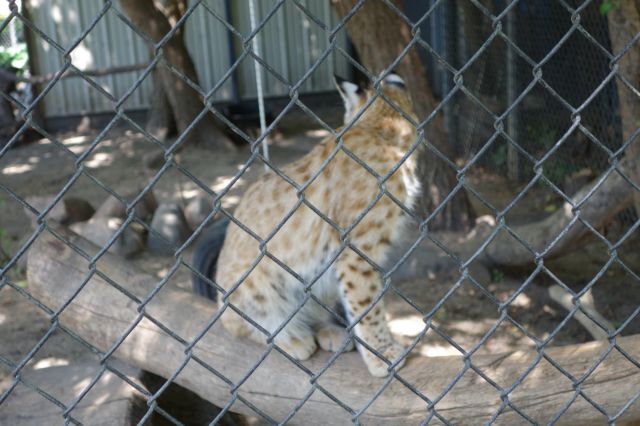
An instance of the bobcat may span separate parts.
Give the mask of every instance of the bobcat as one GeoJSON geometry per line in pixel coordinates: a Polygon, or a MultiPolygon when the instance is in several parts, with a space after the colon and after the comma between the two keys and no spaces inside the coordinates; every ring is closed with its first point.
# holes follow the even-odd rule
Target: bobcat
{"type": "MultiPolygon", "coordinates": [[[[267,332],[273,333],[284,325],[274,338],[276,345],[298,360],[308,359],[320,345],[323,350],[336,351],[343,345],[349,351],[354,347],[346,330],[331,321],[331,314],[313,299],[307,300],[297,313],[285,324],[309,291],[329,308],[341,303],[349,321],[359,339],[384,356],[384,361],[361,344],[357,346],[371,375],[381,377],[388,374],[388,362],[394,362],[403,352],[404,348],[394,341],[387,326],[382,300],[376,301],[383,287],[380,272],[372,265],[381,265],[388,255],[391,244],[402,233],[405,214],[389,195],[409,208],[418,194],[415,154],[410,155],[384,183],[342,150],[329,160],[336,145],[335,137],[328,137],[302,158],[282,168],[283,173],[300,186],[308,184],[300,193],[293,185],[274,173],[267,173],[247,189],[235,212],[235,217],[255,235],[250,234],[232,222],[229,226],[219,257],[215,279],[227,292],[226,299],[267,332]],[[317,211],[329,218],[330,223],[321,217],[317,211]],[[290,271],[280,266],[281,261],[290,271]]],[[[378,96],[343,135],[344,147],[382,178],[393,170],[416,140],[416,132],[412,124],[382,98],[378,96]]],[[[409,117],[415,118],[410,97],[401,78],[395,74],[390,74],[380,82],[381,92],[409,117]]],[[[341,81],[337,84],[345,104],[345,121],[352,120],[372,95],[372,89],[363,90],[353,83],[341,81]]],[[[227,309],[222,316],[223,326],[234,335],[247,337],[264,344],[267,336],[231,309],[227,309]]]]}

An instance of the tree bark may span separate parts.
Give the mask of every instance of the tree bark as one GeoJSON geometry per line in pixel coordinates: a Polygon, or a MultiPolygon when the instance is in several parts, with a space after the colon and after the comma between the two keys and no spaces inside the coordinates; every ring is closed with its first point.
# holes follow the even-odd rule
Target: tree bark
{"type": "MultiPolygon", "coordinates": [[[[183,134],[205,107],[203,101],[198,93],[166,66],[159,66],[156,72],[170,106],[179,132],[183,134]]],[[[172,14],[168,17],[156,7],[153,0],[119,0],[124,12],[138,28],[144,32],[155,42],[159,42],[172,28],[170,21],[172,14]]],[[[162,49],[165,59],[186,77],[197,84],[198,79],[194,65],[184,43],[183,32],[180,28],[167,42],[162,49]]],[[[211,143],[219,147],[233,147],[231,141],[224,132],[225,125],[212,114],[208,112],[190,132],[187,138],[197,143],[211,143]]]]}
{"type": "MultiPolygon", "coordinates": [[[[391,65],[411,41],[412,37],[410,27],[380,0],[368,0],[348,21],[346,28],[349,37],[356,49],[363,66],[376,75],[391,65]]],[[[428,215],[444,200],[454,187],[456,183],[455,171],[426,148],[419,163],[419,174],[425,191],[418,207],[421,214],[428,215]]],[[[422,121],[437,108],[438,102],[431,89],[427,78],[426,70],[418,54],[416,47],[410,49],[395,69],[404,79],[408,89],[413,95],[414,108],[417,115],[422,121]]],[[[430,229],[464,230],[471,226],[475,215],[465,192],[461,190],[430,223],[430,229]]],[[[428,141],[453,162],[453,150],[448,142],[443,114],[434,117],[425,129],[428,141]]],[[[338,16],[343,17],[353,9],[357,0],[332,0],[332,5],[338,16]]],[[[402,9],[402,5],[399,1],[395,3],[402,9]]]]}
{"type": "MultiPolygon", "coordinates": [[[[157,8],[162,11],[167,18],[169,22],[172,27],[176,25],[177,21],[182,17],[186,10],[188,5],[186,0],[154,0],[154,3],[157,8]]],[[[182,33],[182,27],[178,30],[182,33]]]]}
{"type": "MultiPolygon", "coordinates": [[[[251,370],[251,376],[237,389],[237,393],[278,422],[283,421],[292,410],[308,396],[307,400],[291,420],[291,424],[343,425],[353,420],[351,414],[314,387],[316,383],[356,412],[366,406],[387,380],[370,377],[357,352],[344,353],[312,384],[311,377],[275,351],[259,362],[267,347],[246,340],[233,338],[216,322],[194,347],[185,352],[186,346],[157,326],[158,322],[189,343],[203,330],[217,312],[213,303],[167,284],[145,307],[142,316],[137,310],[138,304],[95,274],[63,310],[58,318],[61,323],[103,351],[114,349],[114,355],[140,368],[168,378],[184,365],[174,381],[222,408],[236,395],[232,386],[198,363],[196,357],[237,385],[251,370]],[[126,335],[116,349],[111,346],[126,335]]],[[[538,364],[508,396],[510,404],[519,408],[538,423],[548,423],[576,393],[573,383],[550,363],[540,359],[536,349],[496,355],[472,355],[472,364],[501,387],[507,388],[516,382],[533,363],[538,364]]],[[[28,265],[29,290],[34,297],[56,312],[65,302],[85,281],[89,267],[86,259],[49,233],[42,233],[30,250],[28,265]]],[[[530,424],[509,406],[505,407],[498,391],[473,371],[468,370],[435,406],[437,413],[452,424],[486,424],[498,410],[502,410],[496,424],[514,425],[530,424]]],[[[602,364],[580,383],[580,389],[612,416],[639,390],[640,370],[617,350],[613,350],[602,364]]],[[[423,421],[429,416],[426,403],[398,380],[394,380],[358,418],[366,425],[414,425],[423,421]]],[[[463,358],[453,356],[429,358],[415,354],[397,374],[420,392],[432,399],[443,392],[465,368],[463,358]]],[[[122,259],[107,253],[96,264],[97,269],[139,299],[144,299],[158,284],[158,279],[139,271],[122,259]]],[[[580,378],[612,343],[600,341],[577,345],[544,348],[544,354],[580,378]]],[[[583,398],[578,397],[555,424],[580,425],[602,424],[606,419],[583,398]]],[[[640,360],[640,336],[617,337],[614,342],[632,357],[640,360]]],[[[99,248],[62,227],[55,229],[84,252],[95,253],[99,248]]],[[[312,372],[319,372],[331,356],[320,351],[303,364],[312,372]]],[[[640,420],[640,404],[631,404],[619,422],[640,420]]],[[[255,414],[248,406],[237,400],[229,409],[244,414],[255,414]]]]}
{"type": "MultiPolygon", "coordinates": [[[[631,167],[632,177],[640,187],[640,136],[636,134],[640,125],[640,97],[633,93],[623,81],[621,77],[637,90],[640,90],[640,47],[637,40],[632,40],[640,34],[640,0],[622,0],[617,3],[611,11],[607,14],[612,54],[617,55],[624,51],[628,43],[632,43],[631,47],[623,54],[617,62],[619,68],[616,82],[618,90],[619,108],[622,124],[623,141],[628,141],[636,133],[635,138],[626,150],[626,157],[633,160],[631,167]]],[[[636,211],[640,216],[640,193],[636,193],[635,202],[636,211]]]]}
{"type": "Polygon", "coordinates": [[[154,92],[152,96],[151,105],[148,115],[146,127],[146,131],[160,141],[165,141],[169,137],[176,134],[177,131],[176,122],[169,99],[163,87],[159,70],[154,70],[154,92]]]}

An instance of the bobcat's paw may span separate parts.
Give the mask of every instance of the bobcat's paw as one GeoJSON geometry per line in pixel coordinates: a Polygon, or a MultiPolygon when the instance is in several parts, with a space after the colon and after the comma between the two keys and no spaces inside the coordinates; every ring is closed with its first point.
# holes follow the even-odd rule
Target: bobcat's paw
{"type": "MultiPolygon", "coordinates": [[[[320,347],[324,350],[333,352],[337,351],[349,336],[345,329],[335,324],[326,324],[316,332],[316,339],[320,347]]],[[[349,341],[344,351],[350,351],[354,349],[353,341],[349,341]]]]}
{"type": "MultiPolygon", "coordinates": [[[[363,348],[366,352],[363,356],[364,361],[371,375],[375,377],[384,377],[388,375],[389,371],[388,372],[389,365],[377,356],[363,348]]],[[[390,363],[394,363],[402,354],[405,348],[396,342],[392,342],[386,349],[379,351],[390,363]]],[[[397,371],[405,364],[405,357],[394,367],[397,371]]]]}
{"type": "Polygon", "coordinates": [[[301,360],[306,360],[317,351],[317,345],[312,335],[310,334],[302,338],[294,337],[286,337],[279,340],[276,337],[276,344],[283,350],[296,359],[301,360]]]}

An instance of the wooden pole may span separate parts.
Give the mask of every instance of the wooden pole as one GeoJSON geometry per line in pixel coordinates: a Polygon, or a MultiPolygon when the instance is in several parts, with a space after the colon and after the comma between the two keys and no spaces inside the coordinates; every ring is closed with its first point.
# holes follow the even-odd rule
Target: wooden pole
{"type": "MultiPolygon", "coordinates": [[[[60,314],[60,322],[103,351],[109,351],[132,325],[137,324],[114,352],[115,356],[137,367],[169,378],[186,362],[174,381],[222,408],[234,398],[233,387],[186,355],[184,346],[147,317],[139,321],[138,304],[95,274],[60,314]]],[[[314,386],[309,376],[275,350],[259,363],[266,346],[231,337],[216,323],[193,348],[190,353],[209,365],[233,383],[239,383],[255,365],[260,364],[236,392],[276,421],[282,422],[304,397],[309,398],[290,420],[290,424],[342,425],[351,421],[353,414],[333,401],[314,386]]],[[[494,355],[474,355],[470,360],[473,366],[504,389],[510,387],[537,361],[537,365],[508,396],[509,402],[538,423],[548,423],[575,395],[574,383],[533,350],[494,355]]],[[[35,242],[29,253],[28,268],[29,292],[55,311],[80,287],[89,271],[88,262],[53,235],[45,232],[35,242]]],[[[497,424],[529,424],[509,406],[503,406],[499,391],[469,368],[435,406],[437,413],[452,424],[481,424],[487,422],[498,410],[502,411],[497,424]]],[[[216,304],[178,289],[169,281],[143,311],[187,342],[193,341],[217,312],[216,304]]],[[[579,389],[613,416],[640,391],[640,369],[614,348],[602,364],[582,382],[579,389]]],[[[315,382],[356,413],[363,409],[385,383],[385,379],[370,377],[357,352],[351,352],[340,356],[315,382]]],[[[394,378],[390,384],[360,416],[362,423],[369,425],[415,425],[427,418],[427,403],[394,378]]],[[[466,367],[463,357],[428,357],[413,355],[397,374],[431,400],[437,399],[466,367]]],[[[107,253],[96,264],[98,270],[142,300],[157,286],[159,279],[138,270],[123,259],[107,253]]],[[[609,342],[599,341],[577,345],[544,348],[544,353],[576,377],[581,377],[610,346],[609,342]]],[[[606,423],[606,418],[579,395],[556,424],[586,425],[606,423]]],[[[618,337],[616,342],[630,356],[640,361],[640,336],[618,337]]],[[[63,227],[55,230],[88,254],[97,252],[97,247],[63,227]]],[[[321,351],[303,364],[310,372],[319,373],[331,355],[321,351]]],[[[640,420],[640,403],[629,406],[620,420],[640,420]]],[[[255,415],[248,406],[236,399],[231,411],[255,415]]]]}

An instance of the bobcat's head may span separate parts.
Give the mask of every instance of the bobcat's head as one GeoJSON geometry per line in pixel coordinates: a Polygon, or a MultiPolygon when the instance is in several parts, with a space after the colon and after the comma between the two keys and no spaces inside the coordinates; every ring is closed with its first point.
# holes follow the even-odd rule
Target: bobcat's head
{"type": "MultiPolygon", "coordinates": [[[[410,95],[405,85],[404,81],[398,74],[390,73],[381,81],[380,87],[380,91],[386,99],[379,95],[356,122],[370,121],[377,122],[398,119],[406,121],[398,111],[388,103],[391,102],[397,108],[416,121],[417,120],[413,111],[413,106],[410,95]]],[[[335,83],[342,98],[345,107],[344,124],[349,123],[360,111],[374,93],[374,88],[370,87],[366,89],[355,83],[346,80],[336,76],[335,83]]]]}

